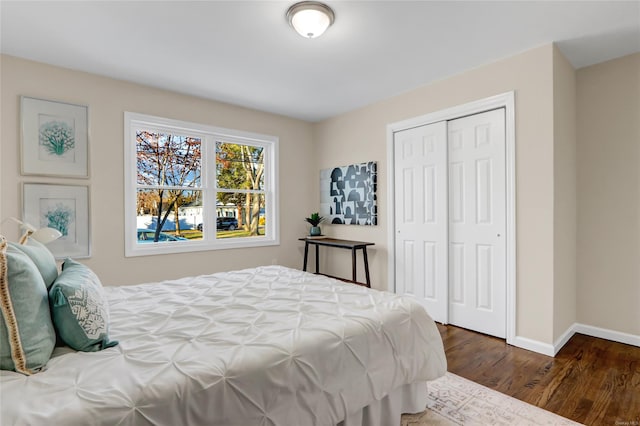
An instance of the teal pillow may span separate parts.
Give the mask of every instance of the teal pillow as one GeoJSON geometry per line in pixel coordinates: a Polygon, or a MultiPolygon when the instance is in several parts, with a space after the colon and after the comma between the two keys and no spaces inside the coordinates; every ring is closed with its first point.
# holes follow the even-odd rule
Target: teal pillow
{"type": "Polygon", "coordinates": [[[9,245],[18,249],[25,253],[33,262],[43,277],[47,289],[49,289],[57,277],[59,275],[55,258],[46,246],[32,238],[28,238],[25,244],[21,244],[9,243],[9,245]]]}
{"type": "Polygon", "coordinates": [[[49,299],[53,321],[58,335],[63,342],[75,350],[89,352],[98,351],[116,345],[118,341],[110,341],[108,336],[109,320],[108,305],[99,279],[88,267],[71,259],[66,259],[64,263],[60,274],[49,291],[49,299]]]}
{"type": "Polygon", "coordinates": [[[16,371],[27,375],[32,374],[42,369],[50,358],[55,345],[55,331],[51,319],[46,286],[38,269],[31,259],[26,254],[7,243],[4,237],[0,237],[0,302],[2,314],[0,318],[0,369],[16,371]]]}

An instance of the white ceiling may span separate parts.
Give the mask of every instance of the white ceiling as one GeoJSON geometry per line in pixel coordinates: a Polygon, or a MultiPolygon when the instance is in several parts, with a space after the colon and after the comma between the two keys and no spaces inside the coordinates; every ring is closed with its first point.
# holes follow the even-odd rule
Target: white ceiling
{"type": "Polygon", "coordinates": [[[2,53],[285,115],[311,121],[318,121],[547,43],[555,42],[576,68],[640,51],[640,1],[325,1],[335,10],[336,22],[320,39],[303,39],[288,26],[285,14],[292,1],[97,1],[2,1],[0,7],[2,53]]]}

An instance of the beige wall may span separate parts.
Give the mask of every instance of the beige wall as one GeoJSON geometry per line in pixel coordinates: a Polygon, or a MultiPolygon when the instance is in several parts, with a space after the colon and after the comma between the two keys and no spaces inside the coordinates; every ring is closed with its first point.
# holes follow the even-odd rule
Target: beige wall
{"type": "MultiPolygon", "coordinates": [[[[389,225],[387,187],[388,173],[386,128],[388,124],[513,90],[515,91],[517,196],[517,335],[549,344],[553,343],[554,249],[554,188],[553,67],[554,51],[552,45],[546,45],[523,53],[452,77],[317,124],[314,129],[314,142],[319,169],[356,162],[376,160],[379,164],[378,187],[379,225],[375,227],[324,225],[323,231],[338,237],[375,242],[370,258],[373,287],[387,289],[388,235],[389,225]]],[[[349,276],[350,257],[336,252],[325,257],[323,268],[337,275],[349,276]]],[[[315,188],[315,200],[320,198],[315,188]]]]}
{"type": "MultiPolygon", "coordinates": [[[[99,275],[105,284],[128,284],[275,263],[298,268],[301,264],[301,243],[296,239],[306,231],[303,219],[316,198],[309,191],[309,182],[315,187],[316,175],[306,160],[312,158],[312,126],[306,122],[179,94],[28,61],[8,56],[1,56],[1,143],[0,158],[1,217],[21,216],[21,182],[46,182],[66,184],[90,184],[90,201],[92,257],[83,261],[99,275]],[[280,194],[281,246],[238,250],[222,250],[182,254],[124,258],[123,167],[123,111],[129,111],[277,136],[280,140],[280,194]],[[20,175],[19,138],[19,95],[89,105],[91,179],[55,179],[20,175]]],[[[1,232],[14,241],[17,235],[17,227],[10,223],[5,223],[1,232]]]]}
{"type": "Polygon", "coordinates": [[[584,68],[577,72],[578,162],[578,240],[577,256],[578,272],[577,318],[580,323],[640,336],[640,53],[584,68]]]}
{"type": "Polygon", "coordinates": [[[554,302],[553,322],[555,343],[576,321],[576,189],[576,80],[575,71],[572,66],[560,51],[554,47],[553,56],[553,104],[554,158],[554,302]]]}

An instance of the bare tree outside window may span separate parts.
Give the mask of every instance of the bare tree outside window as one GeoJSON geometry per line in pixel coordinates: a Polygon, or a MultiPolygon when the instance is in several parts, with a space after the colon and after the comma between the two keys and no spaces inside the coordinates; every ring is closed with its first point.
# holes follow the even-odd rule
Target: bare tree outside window
{"type": "Polygon", "coordinates": [[[138,187],[137,198],[137,208],[139,213],[154,214],[156,224],[154,241],[157,242],[170,214],[173,214],[176,234],[180,235],[180,226],[179,209],[181,205],[195,200],[199,195],[200,191],[192,191],[201,187],[202,141],[198,138],[161,132],[138,130],[136,136],[137,182],[138,187]]]}

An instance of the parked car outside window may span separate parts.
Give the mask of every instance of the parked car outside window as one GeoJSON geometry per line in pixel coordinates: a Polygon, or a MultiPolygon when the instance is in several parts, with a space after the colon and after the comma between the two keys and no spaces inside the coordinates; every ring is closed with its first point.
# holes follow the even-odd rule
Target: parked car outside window
{"type": "MultiPolygon", "coordinates": [[[[155,230],[149,229],[137,229],[137,243],[153,243],[155,238],[155,230]]],[[[158,242],[174,241],[178,241],[187,240],[186,238],[165,233],[161,232],[158,238],[158,242]]]]}
{"type": "Polygon", "coordinates": [[[232,231],[238,228],[238,222],[236,218],[230,217],[218,217],[216,222],[216,226],[218,230],[228,230],[232,231]]]}
{"type": "MultiPolygon", "coordinates": [[[[217,217],[216,226],[217,230],[227,230],[232,231],[238,229],[238,219],[231,217],[217,217]]],[[[197,225],[197,230],[202,231],[203,229],[203,223],[197,225]]]]}

